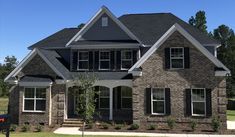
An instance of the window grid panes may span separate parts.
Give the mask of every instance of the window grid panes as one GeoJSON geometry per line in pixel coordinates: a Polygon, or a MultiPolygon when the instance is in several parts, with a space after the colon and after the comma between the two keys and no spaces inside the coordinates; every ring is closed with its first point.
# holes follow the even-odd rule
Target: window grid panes
{"type": "Polygon", "coordinates": [[[107,27],[108,25],[108,17],[102,17],[102,27],[107,27]]]}
{"type": "Polygon", "coordinates": [[[99,87],[99,108],[102,109],[108,109],[109,107],[109,88],[103,87],[99,87]]]}
{"type": "Polygon", "coordinates": [[[200,88],[196,89],[192,89],[191,91],[192,109],[192,115],[198,116],[196,115],[202,116],[200,115],[204,116],[205,114],[206,107],[205,109],[206,102],[205,91],[205,89],[204,88],[200,88]]]}
{"type": "Polygon", "coordinates": [[[125,50],[121,52],[121,60],[122,60],[121,64],[121,68],[124,69],[129,69],[132,65],[132,51],[126,50],[125,50]]]}
{"type": "Polygon", "coordinates": [[[165,89],[163,88],[152,88],[152,98],[151,96],[152,102],[152,106],[151,104],[152,108],[151,108],[152,110],[152,114],[161,114],[159,115],[165,114],[165,89]]]}
{"type": "Polygon", "coordinates": [[[87,51],[82,51],[78,52],[78,69],[81,70],[88,70],[89,66],[89,52],[87,51]]]}
{"type": "Polygon", "coordinates": [[[102,70],[109,70],[110,68],[110,52],[108,51],[101,51],[99,55],[99,66],[100,64],[99,69],[102,70]]]}
{"type": "Polygon", "coordinates": [[[127,109],[131,109],[132,107],[132,92],[131,88],[127,87],[121,87],[121,97],[122,101],[121,99],[121,105],[122,107],[121,108],[127,109]]]}
{"type": "Polygon", "coordinates": [[[46,88],[25,88],[24,95],[24,111],[40,112],[45,111],[46,107],[46,88]]]}
{"type": "Polygon", "coordinates": [[[177,69],[184,68],[184,48],[180,47],[175,47],[177,48],[170,48],[170,54],[171,68],[173,69],[177,69]]]}

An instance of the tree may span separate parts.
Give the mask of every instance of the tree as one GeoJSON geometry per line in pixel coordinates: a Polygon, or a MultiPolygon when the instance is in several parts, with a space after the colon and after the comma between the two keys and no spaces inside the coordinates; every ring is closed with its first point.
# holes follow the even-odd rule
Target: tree
{"type": "Polygon", "coordinates": [[[4,63],[5,61],[4,67],[5,65],[6,69],[10,71],[14,69],[18,63],[17,58],[14,56],[10,56],[12,57],[9,56],[5,57],[4,63]]]}
{"type": "Polygon", "coordinates": [[[74,91],[73,89],[75,95],[78,96],[77,101],[78,102],[79,102],[76,108],[76,111],[79,115],[79,117],[82,117],[83,121],[84,121],[82,133],[83,133],[82,136],[84,135],[84,131],[86,123],[90,123],[93,119],[95,112],[95,101],[94,99],[96,94],[97,94],[93,86],[96,80],[96,79],[95,75],[90,75],[87,73],[83,75],[79,75],[79,77],[75,77],[75,83],[74,81],[75,86],[74,91]]]}
{"type": "Polygon", "coordinates": [[[82,23],[78,25],[78,28],[81,29],[86,25],[83,23],[82,23]]]}
{"type": "Polygon", "coordinates": [[[207,27],[206,22],[207,24],[206,18],[205,11],[198,11],[195,16],[196,17],[192,16],[191,17],[188,22],[189,22],[189,24],[197,28],[203,32],[207,33],[207,27]]]}
{"type": "Polygon", "coordinates": [[[218,49],[218,56],[217,54],[218,59],[222,61],[231,71],[232,76],[227,78],[227,93],[228,97],[234,97],[235,95],[235,74],[235,37],[234,32],[232,29],[225,25],[220,25],[218,28],[214,29],[213,33],[213,37],[218,40],[220,41],[221,45],[218,49]]]}

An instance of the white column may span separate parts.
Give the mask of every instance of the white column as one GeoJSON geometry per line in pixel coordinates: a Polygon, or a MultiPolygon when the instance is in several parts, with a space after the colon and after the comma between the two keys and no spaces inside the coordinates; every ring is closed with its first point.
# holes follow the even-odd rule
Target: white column
{"type": "Polygon", "coordinates": [[[109,88],[110,92],[109,96],[110,98],[109,103],[110,109],[109,116],[109,120],[113,120],[113,88],[109,88]]]}

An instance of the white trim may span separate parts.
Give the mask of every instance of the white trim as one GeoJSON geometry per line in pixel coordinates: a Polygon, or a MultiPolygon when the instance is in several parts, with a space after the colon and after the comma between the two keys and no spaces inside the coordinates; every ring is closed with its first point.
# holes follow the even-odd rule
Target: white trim
{"type": "Polygon", "coordinates": [[[111,66],[111,52],[110,51],[99,51],[99,70],[110,70],[111,66]],[[103,61],[108,61],[109,63],[109,67],[110,68],[106,69],[101,68],[101,62],[103,61]],[[104,52],[102,53],[106,52],[109,53],[109,59],[101,59],[101,53],[104,52]]]}
{"type": "Polygon", "coordinates": [[[36,48],[34,48],[19,64],[17,66],[4,80],[4,82],[8,82],[8,80],[10,77],[14,77],[29,63],[33,58],[34,57],[38,54],[49,66],[56,74],[60,76],[64,79],[66,79],[57,69],[43,54],[36,48]]]}
{"type": "Polygon", "coordinates": [[[131,66],[133,63],[133,51],[131,50],[121,50],[121,66],[121,70],[128,70],[130,68],[123,68],[122,65],[122,61],[131,61],[131,66]],[[123,52],[131,52],[131,59],[124,59],[122,58],[123,56],[123,52]]]}
{"type": "Polygon", "coordinates": [[[31,112],[36,113],[34,112],[38,113],[36,112],[41,113],[47,112],[46,111],[47,108],[46,107],[47,104],[45,104],[45,110],[44,111],[38,110],[36,110],[36,101],[39,100],[45,100],[46,102],[44,103],[47,103],[47,99],[46,101],[47,95],[46,96],[45,98],[36,98],[36,89],[39,88],[45,88],[46,92],[46,95],[47,93],[47,87],[42,87],[32,86],[34,87],[27,86],[29,87],[24,87],[23,98],[22,112],[31,112]],[[34,110],[25,110],[24,105],[25,107],[25,99],[28,100],[33,100],[34,102],[34,110]],[[34,98],[25,98],[25,90],[26,88],[30,88],[34,89],[34,98]]]}
{"type": "Polygon", "coordinates": [[[166,115],[166,99],[165,92],[165,88],[161,88],[155,87],[157,88],[151,88],[151,114],[154,115],[166,115]],[[164,101],[164,113],[154,113],[153,110],[153,102],[155,101],[164,101]],[[164,100],[153,100],[153,89],[163,89],[164,93],[164,100]]]}
{"type": "Polygon", "coordinates": [[[184,69],[185,67],[184,61],[184,47],[170,47],[170,69],[184,69]],[[182,68],[172,68],[172,59],[182,59],[182,64],[183,64],[182,68]],[[172,57],[171,54],[172,50],[171,52],[172,49],[182,49],[182,54],[183,56],[181,57],[172,57]]]}
{"type": "Polygon", "coordinates": [[[109,96],[109,120],[113,120],[113,88],[109,88],[109,93],[110,91],[109,96]]]}
{"type": "Polygon", "coordinates": [[[81,71],[85,71],[89,70],[89,51],[78,51],[78,59],[77,66],[77,70],[81,71]],[[84,62],[87,61],[88,64],[87,69],[79,69],[79,62],[82,61],[84,62]],[[84,52],[83,53],[85,52],[86,53],[88,54],[88,59],[87,60],[81,60],[79,59],[80,53],[84,52]]]}
{"type": "Polygon", "coordinates": [[[117,23],[117,24],[123,31],[127,33],[128,36],[133,39],[139,41],[137,42],[141,43],[141,41],[120,21],[115,17],[107,7],[103,6],[102,6],[99,11],[94,15],[96,16],[93,16],[79,32],[65,45],[68,46],[74,41],[79,41],[77,40],[81,39],[82,35],[95,23],[99,18],[100,17],[105,13],[116,23],[117,23]]]}
{"type": "Polygon", "coordinates": [[[201,44],[186,31],[179,25],[176,23],[152,46],[144,55],[145,56],[142,56],[140,60],[139,60],[130,68],[128,72],[131,73],[135,68],[139,68],[156,50],[174,33],[176,31],[180,32],[183,36],[187,39],[200,51],[210,60],[218,67],[222,67],[223,68],[228,72],[230,73],[230,70],[225,66],[215,57],[201,44]]]}
{"type": "Polygon", "coordinates": [[[51,96],[52,98],[52,94],[51,91],[52,87],[50,84],[49,89],[49,127],[51,125],[52,121],[52,99],[51,96]]]}
{"type": "Polygon", "coordinates": [[[231,74],[227,71],[215,71],[215,76],[231,76],[231,74]]]}
{"type": "Polygon", "coordinates": [[[206,89],[204,88],[191,88],[191,112],[192,116],[206,116],[206,89]],[[203,90],[204,94],[204,101],[193,101],[193,89],[203,89],[204,91],[203,90]],[[205,110],[204,114],[194,114],[193,111],[193,103],[195,102],[204,103],[204,112],[205,110]]]}

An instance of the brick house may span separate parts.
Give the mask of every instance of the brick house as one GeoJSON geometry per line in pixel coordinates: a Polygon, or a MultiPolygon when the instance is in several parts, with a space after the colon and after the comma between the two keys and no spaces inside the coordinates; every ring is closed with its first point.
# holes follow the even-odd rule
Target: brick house
{"type": "Polygon", "coordinates": [[[152,123],[165,124],[167,119],[171,117],[175,118],[179,128],[184,128],[192,120],[196,120],[201,127],[208,129],[213,117],[218,117],[223,126],[222,130],[226,129],[226,76],[230,75],[230,71],[216,57],[216,50],[221,44],[183,21],[174,15],[170,13],[136,14],[126,14],[116,18],[107,8],[103,6],[85,25],[83,28],[65,28],[29,47],[30,52],[23,60],[4,80],[13,85],[10,91],[10,114],[13,122],[21,125],[25,123],[33,124],[60,125],[66,120],[77,117],[75,110],[76,106],[79,102],[75,101],[77,96],[71,95],[74,84],[74,80],[78,74],[96,75],[98,79],[94,85],[95,89],[101,93],[96,98],[96,111],[101,113],[99,119],[104,120],[127,120],[136,123],[152,123]]]}

